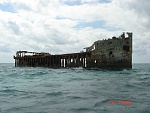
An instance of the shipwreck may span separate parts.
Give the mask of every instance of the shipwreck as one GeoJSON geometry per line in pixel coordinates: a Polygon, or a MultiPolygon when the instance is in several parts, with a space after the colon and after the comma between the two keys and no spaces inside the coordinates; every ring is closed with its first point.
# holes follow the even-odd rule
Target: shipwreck
{"type": "Polygon", "coordinates": [[[42,52],[42,53],[23,51],[18,51],[16,52],[16,56],[14,56],[15,62],[15,66],[18,67],[23,66],[36,67],[40,67],[59,68],[69,68],[74,67],[93,68],[107,69],[122,68],[132,68],[132,33],[130,32],[123,32],[119,37],[115,37],[115,36],[110,39],[105,39],[96,41],[89,47],[84,48],[85,50],[85,52],[74,53],[66,54],[53,54],[42,52]]]}

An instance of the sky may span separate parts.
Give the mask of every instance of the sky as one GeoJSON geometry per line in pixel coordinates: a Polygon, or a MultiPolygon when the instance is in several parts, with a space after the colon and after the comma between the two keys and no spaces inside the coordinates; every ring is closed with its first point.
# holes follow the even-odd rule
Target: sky
{"type": "Polygon", "coordinates": [[[22,50],[38,52],[47,52],[53,54],[57,54],[79,52],[85,50],[82,48],[90,46],[94,43],[94,41],[111,38],[113,36],[119,36],[123,32],[133,32],[133,63],[150,63],[150,6],[150,0],[0,0],[0,63],[14,63],[13,55],[15,55],[17,50],[22,50]]]}

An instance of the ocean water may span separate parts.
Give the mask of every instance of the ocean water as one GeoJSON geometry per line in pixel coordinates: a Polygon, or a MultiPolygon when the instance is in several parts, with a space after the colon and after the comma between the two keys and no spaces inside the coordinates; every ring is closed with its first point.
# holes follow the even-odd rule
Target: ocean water
{"type": "Polygon", "coordinates": [[[35,68],[31,67],[14,67],[14,64],[0,64],[0,113],[150,113],[150,64],[133,64],[133,69],[127,70],[87,70],[82,68],[62,69],[54,69],[38,67],[35,68]]]}

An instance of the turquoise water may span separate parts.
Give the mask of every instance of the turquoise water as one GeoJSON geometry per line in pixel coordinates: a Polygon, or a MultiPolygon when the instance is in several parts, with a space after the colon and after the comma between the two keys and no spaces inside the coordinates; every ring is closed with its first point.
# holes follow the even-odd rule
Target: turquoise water
{"type": "Polygon", "coordinates": [[[68,69],[56,69],[44,68],[36,67],[38,68],[26,67],[14,67],[14,64],[0,64],[0,111],[3,113],[150,113],[150,64],[133,64],[133,69],[129,70],[88,70],[80,68],[68,69]],[[127,103],[119,103],[120,101],[127,102],[133,102],[129,104],[127,103]]]}

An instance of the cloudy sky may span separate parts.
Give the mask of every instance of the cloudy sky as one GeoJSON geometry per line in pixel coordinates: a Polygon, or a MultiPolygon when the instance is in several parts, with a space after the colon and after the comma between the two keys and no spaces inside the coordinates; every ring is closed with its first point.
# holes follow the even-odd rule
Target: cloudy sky
{"type": "Polygon", "coordinates": [[[133,32],[133,63],[150,63],[150,14],[150,0],[0,0],[0,63],[14,63],[13,57],[17,50],[23,50],[41,52],[48,52],[52,54],[68,53],[75,52],[79,52],[83,50],[83,48],[92,45],[94,41],[102,39],[112,38],[110,37],[115,36],[119,36],[123,32],[133,32]]]}

